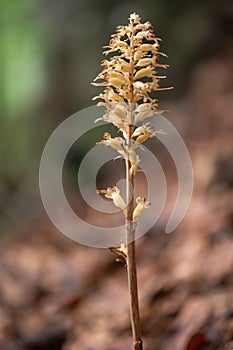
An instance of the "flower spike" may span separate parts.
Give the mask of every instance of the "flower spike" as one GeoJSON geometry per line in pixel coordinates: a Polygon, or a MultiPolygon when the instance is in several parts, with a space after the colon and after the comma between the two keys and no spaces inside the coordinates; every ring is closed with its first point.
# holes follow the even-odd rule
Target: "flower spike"
{"type": "Polygon", "coordinates": [[[107,107],[112,102],[122,102],[138,104],[142,103],[147,103],[150,105],[149,110],[155,110],[155,106],[151,100],[151,93],[165,88],[160,88],[160,79],[166,78],[157,74],[157,68],[167,68],[169,65],[159,64],[158,61],[160,56],[168,57],[164,53],[160,52],[160,43],[161,39],[155,36],[150,22],[141,23],[140,15],[134,13],[130,15],[128,25],[124,25],[118,26],[116,32],[113,34],[106,51],[104,51],[104,55],[114,54],[114,56],[102,61],[103,70],[95,79],[93,85],[101,86],[105,87],[104,93],[98,96],[98,98],[104,99],[107,107]],[[101,82],[95,82],[101,80],[101,82]]]}

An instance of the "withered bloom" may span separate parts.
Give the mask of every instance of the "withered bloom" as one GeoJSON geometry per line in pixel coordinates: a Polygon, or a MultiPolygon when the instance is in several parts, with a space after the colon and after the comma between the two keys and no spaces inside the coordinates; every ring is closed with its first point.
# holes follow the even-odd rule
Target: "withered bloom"
{"type": "Polygon", "coordinates": [[[144,209],[149,207],[150,205],[150,203],[143,197],[137,197],[136,200],[137,205],[136,206],[133,212],[133,221],[136,221],[143,213],[144,209]]]}
{"type": "Polygon", "coordinates": [[[139,15],[135,14],[131,14],[129,18],[129,24],[126,26],[121,25],[117,27],[116,33],[112,35],[109,45],[104,53],[107,56],[113,54],[115,55],[108,59],[102,61],[103,70],[96,78],[93,85],[105,87],[104,92],[94,98],[104,100],[97,104],[106,106],[106,113],[102,120],[111,122],[117,126],[117,123],[123,123],[135,124],[156,113],[161,113],[162,111],[158,109],[158,100],[151,97],[151,93],[155,91],[170,89],[170,88],[160,88],[160,80],[166,77],[158,75],[157,68],[167,68],[168,65],[158,63],[159,56],[167,56],[160,51],[160,39],[155,36],[152,26],[150,22],[141,23],[139,15]],[[112,111],[115,107],[119,113],[112,111]],[[132,114],[132,106],[135,113],[132,114]],[[95,82],[101,80],[103,82],[95,82]]]}
{"type": "Polygon", "coordinates": [[[114,204],[118,207],[124,211],[124,210],[126,207],[125,201],[123,199],[120,194],[120,190],[115,186],[111,187],[109,187],[105,190],[101,190],[97,191],[97,193],[101,193],[105,195],[106,198],[108,198],[112,199],[114,204]]]}

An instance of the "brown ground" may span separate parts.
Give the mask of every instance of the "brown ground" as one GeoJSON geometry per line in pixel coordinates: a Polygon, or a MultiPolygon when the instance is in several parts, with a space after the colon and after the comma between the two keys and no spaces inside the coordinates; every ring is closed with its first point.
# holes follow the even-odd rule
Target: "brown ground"
{"type": "MultiPolygon", "coordinates": [[[[190,89],[186,97],[174,107],[175,113],[180,114],[186,126],[182,131],[188,145],[193,162],[195,177],[195,188],[191,204],[185,219],[175,232],[170,235],[163,234],[163,223],[137,242],[138,270],[143,337],[146,350],[214,350],[233,349],[233,274],[233,215],[232,192],[233,179],[232,146],[232,127],[230,115],[232,108],[232,80],[229,74],[231,61],[221,54],[214,59],[208,59],[199,65],[190,83],[190,89]]],[[[123,264],[115,262],[115,256],[107,250],[88,248],[75,244],[56,232],[52,225],[45,220],[39,220],[35,224],[29,225],[22,235],[2,241],[0,264],[1,281],[0,288],[0,350],[46,349],[51,350],[121,350],[130,349],[131,339],[128,306],[126,271],[123,264]]]]}

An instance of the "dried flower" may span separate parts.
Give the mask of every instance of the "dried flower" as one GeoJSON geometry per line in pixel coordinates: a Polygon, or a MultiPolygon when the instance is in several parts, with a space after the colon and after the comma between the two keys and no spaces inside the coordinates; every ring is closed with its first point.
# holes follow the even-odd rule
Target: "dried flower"
{"type": "Polygon", "coordinates": [[[137,205],[134,210],[133,213],[133,221],[136,221],[142,214],[145,208],[148,208],[150,206],[150,202],[148,202],[144,197],[140,197],[140,196],[136,198],[136,201],[137,205]]]}
{"type": "Polygon", "coordinates": [[[118,247],[111,247],[110,250],[112,252],[124,259],[125,263],[127,260],[127,248],[125,244],[124,243],[120,243],[122,244],[118,247]]]}
{"type": "MultiPolygon", "coordinates": [[[[158,63],[159,57],[167,55],[160,52],[160,39],[155,36],[151,23],[148,21],[142,24],[138,14],[132,13],[129,18],[129,22],[127,26],[122,25],[118,26],[116,31],[111,37],[109,44],[104,52],[106,56],[114,53],[114,56],[102,61],[103,70],[95,79],[93,85],[104,87],[104,92],[93,98],[103,100],[97,104],[105,107],[106,111],[102,118],[96,119],[114,124],[122,133],[124,137],[112,137],[109,133],[105,133],[103,139],[97,143],[112,147],[130,164],[130,173],[133,177],[137,172],[140,160],[136,152],[136,147],[148,139],[164,133],[162,130],[154,130],[149,123],[145,123],[136,127],[140,122],[158,113],[164,112],[158,109],[158,100],[151,97],[151,93],[165,88],[160,88],[160,82],[165,76],[158,75],[157,71],[158,67],[167,69],[168,65],[158,63]]],[[[104,192],[107,198],[111,198],[116,205],[122,209],[125,208],[125,203],[116,187],[110,187],[104,192]]],[[[147,206],[148,202],[142,197],[137,197],[137,205],[134,211],[133,220],[136,220],[147,206]]]]}
{"type": "Polygon", "coordinates": [[[163,130],[154,130],[150,125],[150,123],[146,123],[141,126],[135,129],[132,135],[132,137],[136,138],[136,143],[139,144],[143,143],[144,142],[149,138],[151,138],[156,136],[159,134],[165,134],[163,130]]]}
{"type": "Polygon", "coordinates": [[[127,156],[128,158],[125,159],[129,159],[129,160],[131,164],[130,173],[134,175],[135,175],[138,169],[138,167],[140,160],[139,156],[136,154],[135,149],[133,149],[132,147],[128,149],[127,156]]]}
{"type": "Polygon", "coordinates": [[[104,139],[99,142],[95,143],[98,144],[103,144],[107,146],[110,146],[118,151],[124,151],[124,147],[123,145],[124,141],[121,137],[117,137],[113,138],[111,136],[107,131],[105,134],[104,132],[104,139]]]}
{"type": "MultiPolygon", "coordinates": [[[[134,125],[155,113],[162,113],[158,109],[158,101],[151,98],[150,94],[154,91],[171,88],[160,88],[160,79],[166,77],[157,75],[157,68],[166,68],[169,66],[158,63],[159,56],[167,56],[159,51],[160,47],[159,43],[161,39],[157,38],[154,33],[150,22],[141,23],[139,15],[133,13],[129,18],[129,24],[125,26],[118,26],[116,32],[113,34],[106,51],[104,51],[105,56],[115,52],[115,56],[102,61],[103,70],[96,78],[93,85],[105,87],[104,93],[97,96],[93,99],[99,98],[105,101],[100,104],[105,105],[108,112],[111,108],[113,103],[125,104],[124,116],[123,121],[129,123],[133,122],[134,125]],[[138,104],[147,104],[143,111],[137,112],[138,104]],[[132,103],[135,114],[132,121],[129,116],[131,109],[132,103]],[[95,82],[101,80],[103,82],[95,82]]],[[[111,122],[120,129],[122,120],[120,121],[108,114],[103,117],[103,120],[111,122]]]]}
{"type": "MultiPolygon", "coordinates": [[[[123,103],[110,103],[108,104],[106,112],[102,118],[98,118],[95,122],[102,120],[111,123],[117,127],[118,129],[122,129],[123,132],[125,125],[125,124],[127,120],[127,106],[125,102],[121,102],[123,103]]],[[[99,105],[101,103],[100,101],[99,105]]]]}
{"type": "Polygon", "coordinates": [[[109,187],[105,190],[98,190],[97,193],[100,194],[105,194],[105,197],[108,198],[112,199],[114,204],[118,207],[124,211],[126,207],[126,204],[124,200],[121,196],[120,194],[120,190],[115,186],[111,187],[109,187]]]}
{"type": "Polygon", "coordinates": [[[140,160],[138,156],[135,151],[136,146],[137,148],[137,143],[133,144],[133,143],[129,146],[127,146],[123,138],[119,137],[112,138],[110,134],[107,131],[104,135],[104,139],[99,142],[95,143],[98,145],[99,144],[103,144],[111,147],[118,151],[118,152],[125,160],[129,160],[131,164],[131,170],[130,168],[131,173],[136,174],[140,160]]]}

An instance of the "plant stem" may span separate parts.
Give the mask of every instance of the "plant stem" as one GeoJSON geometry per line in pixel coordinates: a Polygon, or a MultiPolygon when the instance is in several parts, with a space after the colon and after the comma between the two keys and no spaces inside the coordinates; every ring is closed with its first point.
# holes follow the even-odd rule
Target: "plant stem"
{"type": "MultiPolygon", "coordinates": [[[[141,337],[141,328],[139,308],[138,291],[136,260],[135,233],[136,225],[133,221],[134,199],[134,173],[131,169],[131,163],[129,159],[125,159],[126,169],[126,196],[127,210],[125,222],[126,228],[126,235],[127,257],[127,272],[129,293],[130,303],[130,314],[132,331],[133,341],[133,350],[143,350],[143,345],[141,337]]],[[[130,58],[130,71],[129,75],[130,85],[129,92],[130,90],[130,100],[129,105],[130,109],[129,116],[130,124],[128,124],[127,137],[127,141],[128,147],[131,147],[132,135],[134,131],[134,114],[133,110],[134,100],[134,42],[134,27],[131,23],[130,49],[131,53],[130,58]]]]}
{"type": "MultiPolygon", "coordinates": [[[[136,264],[135,247],[135,224],[132,220],[132,218],[134,207],[134,175],[132,171],[130,171],[131,165],[130,161],[126,159],[125,161],[126,167],[126,192],[127,210],[125,223],[126,225],[126,234],[127,256],[127,271],[129,292],[130,304],[130,311],[131,323],[133,339],[133,350],[143,350],[143,345],[141,337],[141,329],[139,309],[138,293],[137,276],[136,264]]],[[[133,126],[129,125],[128,138],[128,143],[130,146],[132,131],[133,133],[133,126]]]]}

